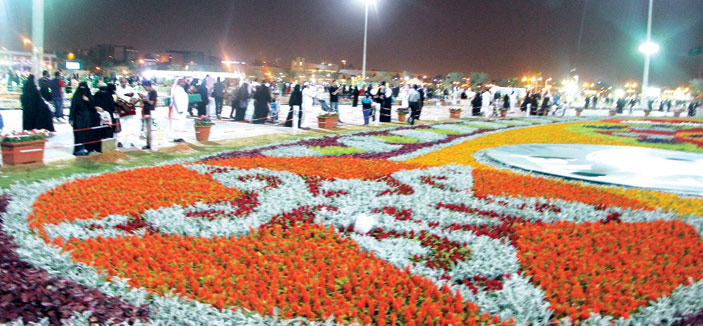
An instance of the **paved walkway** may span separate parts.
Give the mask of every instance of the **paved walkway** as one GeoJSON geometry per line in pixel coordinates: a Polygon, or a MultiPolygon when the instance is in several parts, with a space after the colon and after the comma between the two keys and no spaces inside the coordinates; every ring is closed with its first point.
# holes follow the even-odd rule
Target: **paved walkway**
{"type": "MultiPolygon", "coordinates": [[[[288,106],[284,106],[279,114],[279,125],[267,124],[262,125],[243,122],[234,122],[228,119],[224,120],[217,120],[211,131],[210,140],[214,141],[250,137],[269,134],[282,133],[293,133],[294,129],[281,126],[289,110],[288,106]]],[[[73,146],[73,134],[72,129],[68,123],[54,124],[57,131],[54,136],[50,138],[46,145],[44,161],[48,162],[73,158],[72,152],[73,146]]],[[[166,138],[167,118],[167,107],[158,108],[154,116],[158,128],[155,132],[155,142],[153,149],[175,145],[166,138]]],[[[363,125],[363,119],[361,107],[354,108],[349,105],[340,105],[340,118],[344,123],[340,127],[359,125],[363,125]]],[[[449,119],[448,107],[434,106],[425,106],[422,113],[422,120],[429,121],[436,121],[449,119]]],[[[5,131],[21,129],[22,110],[0,110],[5,122],[5,131]]],[[[316,116],[323,111],[316,105],[312,112],[305,112],[303,124],[304,128],[318,129],[316,116]]],[[[585,110],[583,116],[608,116],[608,110],[585,110]]],[[[189,143],[196,143],[195,132],[186,132],[184,140],[189,143]]],[[[185,130],[194,130],[192,119],[188,119],[185,130]]],[[[662,117],[666,115],[662,112],[653,112],[651,117],[662,117]]],[[[635,111],[634,117],[644,117],[643,111],[635,111]]],[[[229,116],[230,108],[225,106],[223,116],[229,116]]],[[[523,117],[525,114],[509,114],[508,117],[523,117]]],[[[397,123],[397,117],[394,107],[392,120],[397,123]]],[[[470,112],[466,109],[461,117],[468,117],[470,112]]],[[[572,109],[567,115],[572,116],[575,115],[572,109]]],[[[626,113],[623,117],[632,117],[626,113]]],[[[665,116],[672,117],[671,113],[665,116]]]]}

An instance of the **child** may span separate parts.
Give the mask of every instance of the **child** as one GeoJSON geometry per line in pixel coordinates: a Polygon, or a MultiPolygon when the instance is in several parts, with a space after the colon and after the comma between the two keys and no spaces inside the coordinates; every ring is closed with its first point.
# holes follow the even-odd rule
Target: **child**
{"type": "Polygon", "coordinates": [[[364,121],[364,125],[369,125],[369,118],[371,117],[372,113],[372,106],[373,102],[371,98],[371,95],[367,95],[362,99],[361,104],[362,102],[362,106],[364,121]]]}
{"type": "Polygon", "coordinates": [[[271,123],[276,123],[278,119],[279,108],[280,102],[279,95],[278,93],[274,93],[271,105],[271,111],[270,109],[269,119],[271,123]]]}

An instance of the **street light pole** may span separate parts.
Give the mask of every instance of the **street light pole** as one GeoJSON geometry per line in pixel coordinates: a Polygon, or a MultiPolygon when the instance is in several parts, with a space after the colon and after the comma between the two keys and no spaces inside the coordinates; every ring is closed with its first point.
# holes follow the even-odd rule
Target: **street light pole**
{"type": "MultiPolygon", "coordinates": [[[[642,85],[642,105],[645,105],[646,99],[646,94],[648,87],[649,80],[650,58],[653,53],[650,51],[644,51],[645,53],[644,69],[642,85]]],[[[649,0],[648,19],[647,25],[646,44],[652,44],[651,41],[652,16],[653,12],[653,0],[649,0]]]]}
{"type": "Polygon", "coordinates": [[[33,0],[32,32],[32,47],[33,65],[32,72],[38,79],[43,69],[43,62],[44,50],[43,46],[44,36],[44,0],[33,0]]]}
{"type": "Polygon", "coordinates": [[[366,65],[367,45],[368,25],[369,5],[371,0],[365,0],[365,18],[364,39],[363,53],[362,70],[362,85],[365,83],[366,79],[366,65]]]}

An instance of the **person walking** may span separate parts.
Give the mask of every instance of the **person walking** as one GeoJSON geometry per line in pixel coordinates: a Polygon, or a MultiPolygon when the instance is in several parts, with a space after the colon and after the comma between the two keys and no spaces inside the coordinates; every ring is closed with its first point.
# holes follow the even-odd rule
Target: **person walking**
{"type": "Polygon", "coordinates": [[[290,95],[289,103],[290,109],[285,122],[284,127],[293,127],[294,111],[296,106],[298,111],[298,128],[301,128],[302,114],[302,109],[303,97],[300,85],[295,85],[290,95]]]}
{"type": "Polygon", "coordinates": [[[217,119],[221,119],[221,115],[223,107],[224,102],[224,98],[225,84],[221,81],[220,77],[217,77],[217,80],[214,85],[212,93],[215,103],[215,107],[216,115],[217,119]]]}
{"type": "Polygon", "coordinates": [[[382,122],[392,122],[392,112],[393,94],[393,90],[389,87],[385,87],[385,94],[382,101],[381,105],[381,109],[379,121],[382,122]]]}
{"type": "Polygon", "coordinates": [[[209,102],[209,91],[207,87],[207,80],[203,79],[197,89],[198,94],[201,96],[201,101],[199,102],[197,107],[198,117],[202,117],[207,115],[208,114],[207,109],[209,102]]]}
{"type": "Polygon", "coordinates": [[[234,115],[234,117],[230,116],[236,121],[244,121],[248,105],[249,93],[249,87],[248,83],[244,82],[237,90],[235,94],[234,99],[232,103],[234,115]]]}
{"type": "Polygon", "coordinates": [[[97,139],[108,139],[114,137],[115,111],[116,106],[113,95],[116,88],[114,84],[107,84],[107,85],[99,87],[99,91],[94,94],[94,102],[96,111],[100,114],[107,114],[110,119],[109,121],[110,125],[96,130],[97,139]]]}
{"type": "MultiPolygon", "coordinates": [[[[337,113],[339,116],[339,94],[342,90],[339,85],[339,84],[335,79],[328,89],[329,94],[330,98],[330,110],[337,113]]],[[[337,122],[342,123],[341,118],[341,116],[337,122]]]]}
{"type": "Polygon", "coordinates": [[[420,87],[418,90],[418,91],[420,95],[419,105],[419,109],[417,114],[415,118],[415,120],[420,120],[421,113],[424,107],[425,101],[425,100],[427,97],[427,93],[424,87],[420,87]]]}
{"type": "Polygon", "coordinates": [[[92,141],[91,137],[92,133],[89,128],[93,127],[91,124],[91,115],[96,114],[92,95],[89,90],[87,82],[80,82],[73,96],[70,108],[69,117],[69,122],[74,131],[74,147],[73,156],[85,156],[89,154],[89,152],[86,148],[87,143],[92,141]]]}
{"type": "Polygon", "coordinates": [[[304,121],[307,113],[312,112],[313,110],[314,99],[316,95],[316,91],[310,84],[306,83],[303,87],[302,92],[302,109],[300,115],[304,121]]]}
{"type": "Polygon", "coordinates": [[[490,92],[486,90],[484,90],[481,95],[482,101],[482,106],[481,110],[483,114],[486,118],[492,116],[491,103],[493,97],[492,96],[490,92]]]}
{"type": "Polygon", "coordinates": [[[548,109],[550,105],[550,98],[547,93],[543,98],[539,114],[541,116],[546,116],[548,112],[548,109]]]}
{"type": "Polygon", "coordinates": [[[360,93],[359,88],[356,86],[355,86],[352,92],[352,107],[357,107],[358,105],[358,101],[360,93]]]}
{"type": "Polygon", "coordinates": [[[49,81],[49,85],[51,92],[52,99],[52,103],[55,109],[54,113],[54,117],[57,122],[64,122],[63,101],[63,89],[65,86],[65,84],[61,78],[61,72],[57,70],[54,74],[54,78],[49,81]]]}
{"type": "Polygon", "coordinates": [[[269,105],[272,100],[269,84],[265,82],[258,87],[254,96],[255,104],[255,109],[252,123],[257,124],[264,124],[268,117],[269,109],[269,105]]]}
{"type": "Polygon", "coordinates": [[[122,77],[120,80],[120,85],[117,86],[115,91],[117,98],[117,104],[121,130],[118,135],[118,147],[137,147],[137,139],[141,129],[141,120],[135,104],[138,100],[135,90],[129,85],[126,78],[122,77]]]}
{"type": "Polygon", "coordinates": [[[420,111],[420,101],[421,97],[417,85],[414,85],[412,89],[410,89],[408,95],[408,99],[409,107],[411,111],[409,124],[414,125],[415,121],[419,117],[420,111]]]}
{"type": "Polygon", "coordinates": [[[373,102],[370,95],[368,95],[363,98],[361,102],[362,104],[362,111],[363,113],[364,125],[369,125],[369,121],[372,114],[372,106],[373,102]]]}
{"type": "Polygon", "coordinates": [[[145,81],[141,84],[147,92],[147,95],[139,94],[143,105],[142,110],[142,117],[144,122],[146,126],[146,145],[141,149],[148,150],[152,149],[152,113],[155,109],[155,106],[157,102],[158,95],[156,90],[152,86],[151,81],[145,81]]]}
{"type": "Polygon", "coordinates": [[[189,103],[188,94],[183,87],[186,83],[185,79],[178,79],[172,87],[169,114],[169,137],[172,141],[177,143],[181,142],[185,142],[181,134],[185,131],[185,123],[189,108],[189,103]]]}
{"type": "Polygon", "coordinates": [[[36,86],[34,75],[30,75],[23,85],[22,94],[20,98],[22,109],[23,130],[45,129],[51,132],[55,132],[52,119],[52,114],[47,103],[45,102],[36,86]]]}
{"type": "Polygon", "coordinates": [[[39,90],[41,95],[43,99],[50,103],[51,103],[52,99],[51,91],[50,88],[49,84],[50,80],[49,76],[50,76],[49,72],[45,69],[42,73],[42,77],[39,81],[39,90]]]}

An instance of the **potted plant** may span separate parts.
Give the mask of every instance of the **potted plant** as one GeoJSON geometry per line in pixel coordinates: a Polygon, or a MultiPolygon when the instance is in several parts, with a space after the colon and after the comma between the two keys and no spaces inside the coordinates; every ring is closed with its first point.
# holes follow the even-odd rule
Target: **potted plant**
{"type": "Polygon", "coordinates": [[[2,136],[0,141],[2,149],[2,157],[4,165],[12,166],[20,164],[39,162],[43,161],[44,147],[47,140],[50,134],[47,130],[33,130],[29,131],[13,131],[10,133],[2,136]]]}
{"type": "Polygon", "coordinates": [[[318,124],[319,128],[324,129],[331,129],[337,127],[339,115],[335,112],[327,112],[320,114],[318,117],[318,124]]]}
{"type": "Polygon", "coordinates": [[[409,109],[407,108],[398,108],[396,112],[397,112],[399,122],[405,122],[406,120],[407,114],[409,113],[409,109]]]}
{"type": "Polygon", "coordinates": [[[582,111],[585,109],[582,107],[577,107],[579,106],[575,107],[576,116],[580,116],[582,111]]]}
{"type": "Polygon", "coordinates": [[[197,141],[206,141],[209,139],[211,128],[215,123],[206,116],[202,116],[194,120],[196,136],[197,141]]]}
{"type": "Polygon", "coordinates": [[[649,116],[652,110],[650,107],[646,107],[643,109],[645,116],[649,116]]]}
{"type": "Polygon", "coordinates": [[[507,114],[508,109],[503,107],[500,107],[500,117],[504,118],[508,115],[507,114]]]}
{"type": "Polygon", "coordinates": [[[462,110],[460,107],[451,107],[449,108],[450,114],[450,118],[453,119],[460,119],[461,114],[462,110]]]}
{"type": "Polygon", "coordinates": [[[611,108],[609,111],[609,115],[611,116],[615,116],[617,112],[617,109],[615,108],[611,108]]]}

